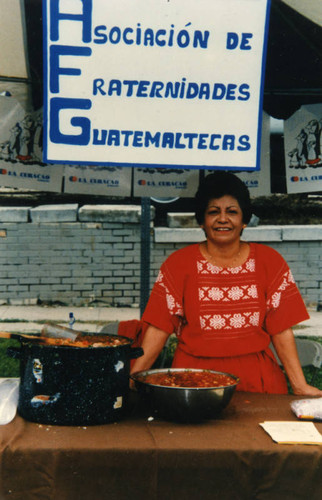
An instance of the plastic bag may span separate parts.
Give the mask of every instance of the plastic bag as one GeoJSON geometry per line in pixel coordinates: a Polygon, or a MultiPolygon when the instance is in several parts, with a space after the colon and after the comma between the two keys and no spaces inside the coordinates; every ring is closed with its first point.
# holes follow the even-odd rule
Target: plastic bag
{"type": "Polygon", "coordinates": [[[307,420],[322,420],[322,396],[321,398],[317,398],[298,400],[292,402],[291,407],[296,416],[300,419],[307,420]]]}
{"type": "Polygon", "coordinates": [[[0,425],[4,425],[7,424],[13,420],[16,414],[18,404],[19,388],[19,379],[15,378],[8,378],[6,379],[0,379],[0,425]]]}

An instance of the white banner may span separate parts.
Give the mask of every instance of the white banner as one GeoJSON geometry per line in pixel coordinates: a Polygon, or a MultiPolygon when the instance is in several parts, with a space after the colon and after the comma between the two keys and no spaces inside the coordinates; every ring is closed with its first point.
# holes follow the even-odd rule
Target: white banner
{"type": "Polygon", "coordinates": [[[46,105],[44,162],[182,168],[219,168],[248,170],[259,169],[262,97],[269,0],[88,0],[44,0],[45,100],[46,105]]]}
{"type": "Polygon", "coordinates": [[[94,167],[84,166],[66,166],[65,171],[64,192],[69,193],[88,194],[108,196],[118,196],[122,197],[127,196],[131,196],[132,169],[120,167],[92,166],[94,167]]]}
{"type": "Polygon", "coordinates": [[[290,193],[296,193],[315,192],[322,191],[322,104],[304,105],[288,119],[284,124],[284,138],[287,192],[290,193]]]}
{"type": "Polygon", "coordinates": [[[190,197],[194,197],[195,193],[197,190],[199,182],[199,170],[179,169],[170,169],[166,168],[162,169],[143,168],[135,168],[133,171],[134,196],[144,197],[144,196],[157,198],[190,197]]]}
{"type": "Polygon", "coordinates": [[[54,192],[62,192],[63,165],[49,165],[40,166],[28,163],[25,165],[21,163],[11,164],[0,160],[0,186],[16,188],[26,190],[30,190],[54,192]]]}
{"type": "Polygon", "coordinates": [[[30,109],[30,103],[28,103],[28,90],[27,88],[25,94],[20,87],[15,84],[12,85],[8,83],[7,87],[11,92],[18,87],[20,102],[12,96],[0,95],[0,186],[27,189],[31,189],[52,192],[61,192],[62,188],[63,169],[63,165],[46,165],[42,163],[43,115],[41,110],[35,112],[30,109]],[[27,111],[20,103],[21,102],[26,105],[27,111]]]}

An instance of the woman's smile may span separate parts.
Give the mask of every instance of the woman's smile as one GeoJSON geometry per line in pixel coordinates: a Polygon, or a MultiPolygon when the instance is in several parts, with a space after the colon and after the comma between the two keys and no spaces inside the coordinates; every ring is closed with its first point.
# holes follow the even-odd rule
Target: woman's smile
{"type": "Polygon", "coordinates": [[[229,195],[226,195],[217,199],[211,199],[208,204],[205,214],[204,221],[201,227],[203,228],[209,241],[224,237],[232,242],[239,239],[241,233],[244,226],[243,221],[243,213],[237,200],[233,197],[229,195]]]}

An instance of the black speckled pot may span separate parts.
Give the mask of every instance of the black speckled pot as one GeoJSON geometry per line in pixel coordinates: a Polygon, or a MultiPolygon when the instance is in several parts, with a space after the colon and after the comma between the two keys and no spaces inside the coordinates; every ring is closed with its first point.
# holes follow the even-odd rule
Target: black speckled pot
{"type": "Polygon", "coordinates": [[[27,420],[40,423],[58,425],[94,425],[107,423],[120,419],[125,415],[128,408],[129,384],[130,360],[141,356],[144,351],[140,348],[131,348],[132,340],[127,338],[128,344],[108,347],[78,347],[43,345],[37,343],[22,341],[20,349],[8,348],[8,356],[20,358],[20,375],[21,379],[19,392],[18,413],[27,420]]]}

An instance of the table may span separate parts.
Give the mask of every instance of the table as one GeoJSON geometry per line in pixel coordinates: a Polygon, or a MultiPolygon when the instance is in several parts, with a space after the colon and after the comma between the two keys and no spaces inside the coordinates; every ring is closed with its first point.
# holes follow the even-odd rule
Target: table
{"type": "MultiPolygon", "coordinates": [[[[280,500],[308,499],[318,500],[322,499],[322,445],[286,445],[274,443],[271,438],[258,424],[266,420],[297,420],[289,405],[294,396],[268,395],[237,392],[228,406],[218,419],[199,424],[178,424],[150,418],[148,413],[136,398],[128,417],[121,421],[99,426],[76,427],[54,426],[28,422],[18,416],[8,425],[0,427],[0,500],[91,500],[95,499],[202,500],[251,500],[255,499],[280,500]]],[[[322,433],[322,423],[315,423],[318,430],[322,433]]]]}

